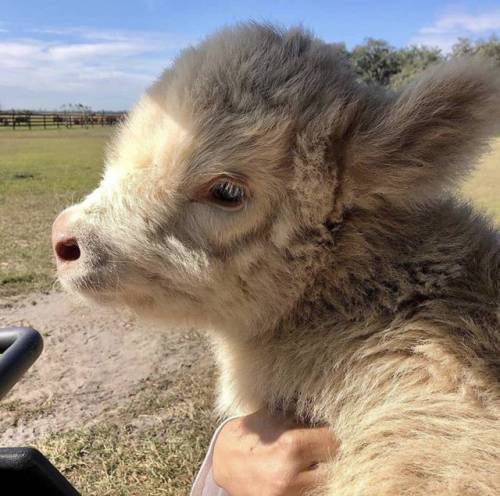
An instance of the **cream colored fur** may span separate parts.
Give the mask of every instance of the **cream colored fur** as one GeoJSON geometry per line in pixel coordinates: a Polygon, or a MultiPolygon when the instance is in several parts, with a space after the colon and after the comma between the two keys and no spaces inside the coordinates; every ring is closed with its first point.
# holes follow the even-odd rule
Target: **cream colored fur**
{"type": "Polygon", "coordinates": [[[96,302],[123,305],[172,325],[207,329],[220,367],[219,408],[223,414],[248,413],[262,407],[290,414],[310,423],[328,423],[341,441],[340,452],[331,462],[331,478],[318,494],[336,496],[422,495],[499,496],[500,490],[500,253],[498,233],[479,214],[453,197],[453,185],[470,169],[498,126],[500,114],[500,80],[498,72],[479,60],[458,61],[433,68],[398,95],[359,83],[339,53],[302,30],[281,31],[273,27],[251,24],[227,29],[182,54],[138,103],[111,148],[101,186],[73,209],[72,232],[78,237],[82,258],[60,268],[63,286],[96,302]],[[249,191],[243,210],[230,212],[200,198],[200,190],[225,175],[245,178],[249,191]]]}

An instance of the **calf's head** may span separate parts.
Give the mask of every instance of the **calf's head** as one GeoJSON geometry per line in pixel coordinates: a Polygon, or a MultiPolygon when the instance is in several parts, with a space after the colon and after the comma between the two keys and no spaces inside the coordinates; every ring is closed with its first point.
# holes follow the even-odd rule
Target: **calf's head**
{"type": "Polygon", "coordinates": [[[63,212],[53,224],[53,243],[60,280],[65,288],[99,302],[124,304],[138,311],[159,316],[172,322],[235,329],[256,329],[281,317],[312,283],[318,271],[335,271],[335,266],[324,267],[322,252],[334,249],[333,232],[342,229],[346,210],[354,217],[357,211],[375,209],[382,203],[399,208],[412,208],[428,200],[468,169],[498,119],[500,100],[496,72],[475,61],[457,62],[433,69],[397,95],[359,83],[337,48],[321,42],[300,29],[284,31],[251,23],[222,31],[195,48],[186,49],[137,104],[110,147],[101,184],[86,199],[63,212]]]}

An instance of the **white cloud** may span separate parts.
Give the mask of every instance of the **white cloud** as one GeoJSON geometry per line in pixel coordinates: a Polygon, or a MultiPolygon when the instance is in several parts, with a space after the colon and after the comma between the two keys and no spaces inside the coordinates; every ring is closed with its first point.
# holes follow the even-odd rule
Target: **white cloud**
{"type": "Polygon", "coordinates": [[[460,37],[466,37],[474,39],[481,37],[487,37],[500,31],[500,9],[481,13],[476,15],[462,12],[449,12],[436,20],[432,25],[421,28],[415,36],[410,39],[410,44],[434,46],[441,48],[445,53],[449,52],[460,37]]]}
{"type": "Polygon", "coordinates": [[[451,14],[440,19],[432,26],[422,29],[422,33],[435,34],[449,33],[451,31],[463,30],[472,33],[481,34],[488,31],[500,29],[500,11],[491,13],[476,15],[478,16],[463,14],[451,14]]]}
{"type": "Polygon", "coordinates": [[[83,62],[84,60],[93,59],[100,57],[123,56],[125,57],[135,55],[139,55],[147,50],[144,46],[137,45],[132,42],[111,42],[107,43],[92,43],[64,45],[59,45],[48,47],[46,53],[48,58],[57,61],[63,61],[74,60],[83,62]]]}
{"type": "Polygon", "coordinates": [[[173,56],[182,47],[187,45],[188,41],[171,36],[155,33],[115,31],[98,31],[85,28],[43,29],[29,31],[29,38],[10,38],[6,35],[0,35],[0,105],[4,108],[57,108],[67,102],[80,102],[91,106],[96,109],[125,109],[130,107],[145,89],[171,61],[173,56]]]}
{"type": "Polygon", "coordinates": [[[21,57],[38,57],[41,53],[41,47],[36,43],[26,41],[24,42],[0,42],[0,65],[3,61],[12,59],[15,60],[21,57]]]}

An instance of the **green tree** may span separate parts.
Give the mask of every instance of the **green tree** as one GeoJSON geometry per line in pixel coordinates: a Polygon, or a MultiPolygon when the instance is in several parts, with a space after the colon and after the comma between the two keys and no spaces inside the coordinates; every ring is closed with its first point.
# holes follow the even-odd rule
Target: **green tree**
{"type": "Polygon", "coordinates": [[[444,57],[440,49],[423,46],[410,46],[398,50],[397,54],[399,61],[400,71],[392,76],[390,82],[391,87],[397,89],[406,84],[417,75],[431,65],[438,63],[444,60],[444,57]]]}
{"type": "Polygon", "coordinates": [[[452,57],[467,56],[476,55],[491,59],[500,65],[500,41],[496,35],[492,35],[488,40],[478,40],[473,42],[465,38],[459,38],[458,42],[452,47],[452,57]]]}
{"type": "Polygon", "coordinates": [[[457,42],[453,45],[452,49],[451,58],[456,57],[469,56],[474,55],[474,51],[475,49],[473,43],[468,38],[464,38],[460,37],[457,42]]]}
{"type": "Polygon", "coordinates": [[[368,83],[378,83],[382,85],[389,85],[392,76],[398,73],[401,69],[400,62],[397,51],[390,45],[386,41],[369,38],[362,44],[357,46],[352,50],[350,58],[356,71],[362,80],[368,83]]]}
{"type": "Polygon", "coordinates": [[[500,65],[500,40],[494,35],[488,39],[473,41],[466,38],[459,38],[457,42],[453,47],[451,54],[445,56],[440,49],[426,46],[413,46],[396,49],[383,40],[369,38],[364,43],[357,46],[350,52],[346,50],[344,45],[338,44],[336,48],[350,60],[359,76],[362,80],[368,83],[376,83],[396,89],[403,86],[425,69],[433,64],[457,57],[476,55],[491,59],[500,65]]]}

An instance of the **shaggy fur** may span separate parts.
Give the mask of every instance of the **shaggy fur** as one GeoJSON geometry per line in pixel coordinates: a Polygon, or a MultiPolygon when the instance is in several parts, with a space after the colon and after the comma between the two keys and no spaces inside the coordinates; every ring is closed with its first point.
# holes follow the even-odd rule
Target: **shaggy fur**
{"type": "Polygon", "coordinates": [[[124,304],[140,313],[162,319],[166,326],[197,326],[210,332],[220,367],[219,408],[225,414],[248,413],[262,407],[290,413],[310,423],[329,423],[342,445],[331,465],[331,478],[317,494],[337,496],[420,495],[499,496],[500,490],[500,252],[498,235],[486,220],[453,197],[452,186],[470,169],[500,122],[500,74],[481,60],[459,60],[433,68],[398,94],[361,84],[336,49],[300,29],[284,31],[265,25],[248,24],[221,31],[195,48],[186,49],[139,102],[111,148],[101,186],[80,204],[71,208],[71,233],[77,237],[82,254],[78,261],[59,264],[60,279],[66,288],[101,303],[124,304]],[[211,184],[228,177],[244,182],[248,191],[243,209],[229,212],[205,197],[211,184]]]}

